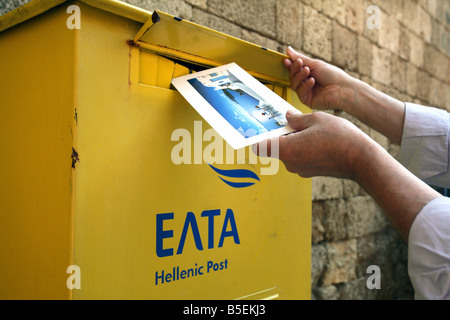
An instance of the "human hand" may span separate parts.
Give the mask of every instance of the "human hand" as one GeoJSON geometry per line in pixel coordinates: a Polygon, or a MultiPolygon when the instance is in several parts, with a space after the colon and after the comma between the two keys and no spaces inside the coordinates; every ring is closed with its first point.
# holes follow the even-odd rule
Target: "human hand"
{"type": "Polygon", "coordinates": [[[342,70],[323,61],[310,58],[296,51],[289,46],[286,51],[289,58],[282,61],[289,72],[291,87],[297,94],[301,101],[306,105],[314,109],[326,110],[327,109],[343,109],[350,103],[350,99],[354,96],[354,86],[352,83],[353,78],[342,70]]]}
{"type": "Polygon", "coordinates": [[[286,116],[289,124],[292,128],[299,131],[280,137],[276,140],[264,141],[265,146],[267,142],[267,154],[260,143],[254,152],[261,156],[269,155],[273,157],[278,157],[284,164],[287,170],[303,177],[328,176],[352,179],[356,180],[360,168],[358,164],[363,150],[370,146],[376,147],[373,141],[353,124],[346,120],[326,113],[320,112],[305,114],[298,112],[289,111],[286,116]],[[273,144],[278,142],[278,148],[273,144]]]}

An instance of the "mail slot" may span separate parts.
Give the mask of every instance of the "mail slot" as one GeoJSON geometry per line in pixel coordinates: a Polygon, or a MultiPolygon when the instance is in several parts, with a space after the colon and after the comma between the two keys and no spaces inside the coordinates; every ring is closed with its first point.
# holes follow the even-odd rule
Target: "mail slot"
{"type": "Polygon", "coordinates": [[[0,17],[0,91],[1,95],[0,178],[0,298],[7,299],[310,299],[311,235],[311,181],[288,173],[279,160],[255,157],[250,148],[232,150],[170,84],[174,77],[234,62],[304,113],[309,111],[289,88],[288,75],[281,64],[284,55],[158,11],[150,12],[116,1],[35,1],[0,17]],[[190,155],[191,161],[178,162],[176,155],[190,155]]]}

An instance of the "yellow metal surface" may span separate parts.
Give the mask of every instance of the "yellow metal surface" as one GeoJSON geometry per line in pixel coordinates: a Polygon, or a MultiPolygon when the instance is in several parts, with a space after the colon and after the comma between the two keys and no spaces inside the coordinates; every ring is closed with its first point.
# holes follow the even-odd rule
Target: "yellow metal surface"
{"type": "Polygon", "coordinates": [[[262,80],[280,84],[286,86],[290,85],[287,71],[279,65],[285,56],[279,53],[248,42],[193,23],[161,12],[154,12],[152,17],[142,28],[134,38],[137,44],[148,50],[183,60],[192,61],[205,66],[213,67],[235,62],[254,76],[262,80]]]}
{"type": "Polygon", "coordinates": [[[0,168],[0,299],[67,299],[71,295],[65,284],[67,266],[72,265],[72,200],[73,174],[71,166],[72,138],[74,115],[74,33],[65,28],[66,16],[61,9],[53,9],[44,14],[0,34],[0,147],[1,151],[0,168]]]}
{"type": "Polygon", "coordinates": [[[152,13],[148,11],[143,9],[118,0],[79,0],[84,3],[101,10],[107,12],[138,22],[143,23],[147,21],[151,16],[152,13]]]}
{"type": "MultiPolygon", "coordinates": [[[[80,6],[82,20],[80,30],[67,30],[66,3],[0,34],[0,59],[5,76],[0,78],[2,131],[0,146],[5,153],[0,162],[3,170],[1,178],[0,225],[0,294],[1,298],[141,299],[310,299],[311,182],[288,173],[278,161],[279,169],[275,175],[261,175],[269,164],[253,157],[248,151],[232,151],[225,145],[211,149],[214,133],[178,92],[170,89],[170,82],[173,77],[191,72],[188,68],[162,56],[126,43],[142,29],[142,23],[82,2],[67,2],[80,6]],[[261,180],[247,188],[233,188],[223,182],[209,165],[221,148],[229,158],[222,164],[213,164],[222,170],[245,169],[256,173],[261,180]],[[170,156],[180,141],[172,141],[173,133],[180,129],[191,134],[192,164],[175,164],[170,156]],[[77,264],[81,271],[81,289],[68,289],[66,267],[77,264]],[[196,151],[200,151],[200,159],[196,159],[196,151]]],[[[278,85],[267,85],[290,102],[302,108],[289,89],[278,85]]],[[[267,67],[266,75],[272,76],[282,67],[280,59],[277,67],[267,67]]],[[[261,59],[268,51],[254,52],[256,59],[261,59]]]]}
{"type": "MultiPolygon", "coordinates": [[[[0,17],[0,32],[28,20],[45,12],[65,2],[71,2],[68,0],[36,0],[28,2],[24,5],[1,16],[0,17]]],[[[79,0],[91,6],[135,21],[144,23],[150,18],[152,13],[124,2],[117,0],[79,0]]]]}

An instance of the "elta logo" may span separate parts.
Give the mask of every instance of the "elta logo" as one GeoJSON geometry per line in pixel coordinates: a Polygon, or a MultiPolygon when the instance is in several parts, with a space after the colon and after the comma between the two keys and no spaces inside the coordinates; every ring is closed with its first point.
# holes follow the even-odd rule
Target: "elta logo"
{"type": "Polygon", "coordinates": [[[219,178],[225,183],[230,186],[234,188],[244,188],[249,187],[255,184],[255,180],[260,182],[260,179],[257,174],[250,170],[244,169],[232,169],[227,170],[219,169],[215,167],[208,163],[208,164],[214,171],[220,175],[219,178]],[[230,178],[234,178],[239,181],[234,181],[226,180],[230,178]]]}

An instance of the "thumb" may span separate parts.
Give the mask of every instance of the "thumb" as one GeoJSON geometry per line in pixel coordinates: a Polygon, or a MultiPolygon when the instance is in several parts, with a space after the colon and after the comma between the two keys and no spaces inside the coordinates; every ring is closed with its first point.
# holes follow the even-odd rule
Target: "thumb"
{"type": "Polygon", "coordinates": [[[305,129],[309,127],[308,122],[308,115],[303,115],[300,111],[296,110],[289,110],[286,114],[286,118],[290,127],[296,130],[300,131],[305,129]]]}

